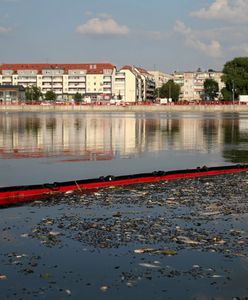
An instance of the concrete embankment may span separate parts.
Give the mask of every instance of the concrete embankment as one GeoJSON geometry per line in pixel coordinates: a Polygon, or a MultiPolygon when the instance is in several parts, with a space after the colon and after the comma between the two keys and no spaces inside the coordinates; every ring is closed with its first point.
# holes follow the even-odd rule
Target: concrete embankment
{"type": "Polygon", "coordinates": [[[126,106],[90,105],[0,105],[0,112],[248,112],[248,105],[130,105],[126,106]]]}

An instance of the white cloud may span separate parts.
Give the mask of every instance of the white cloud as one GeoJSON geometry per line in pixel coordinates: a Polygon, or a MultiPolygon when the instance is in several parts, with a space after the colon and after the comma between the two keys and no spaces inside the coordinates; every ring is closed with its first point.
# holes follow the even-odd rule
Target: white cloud
{"type": "Polygon", "coordinates": [[[12,30],[12,28],[8,27],[6,27],[0,26],[0,34],[6,34],[11,32],[12,30]]]}
{"type": "Polygon", "coordinates": [[[192,16],[202,19],[213,20],[223,20],[227,22],[246,23],[248,22],[248,17],[247,19],[248,11],[248,1],[246,0],[214,0],[212,4],[209,7],[200,9],[199,11],[192,12],[191,15],[192,16]]]}
{"type": "Polygon", "coordinates": [[[204,42],[200,40],[198,36],[199,34],[193,30],[189,27],[186,26],[183,22],[179,21],[177,21],[174,28],[176,32],[180,33],[185,39],[186,45],[203,53],[208,56],[216,58],[222,56],[222,48],[220,42],[216,40],[210,40],[210,42],[204,42]]]}
{"type": "Polygon", "coordinates": [[[80,25],[76,28],[76,32],[87,35],[103,35],[122,36],[127,35],[130,31],[128,27],[124,25],[119,25],[110,15],[104,14],[99,14],[98,17],[90,19],[87,23],[80,25]]]}

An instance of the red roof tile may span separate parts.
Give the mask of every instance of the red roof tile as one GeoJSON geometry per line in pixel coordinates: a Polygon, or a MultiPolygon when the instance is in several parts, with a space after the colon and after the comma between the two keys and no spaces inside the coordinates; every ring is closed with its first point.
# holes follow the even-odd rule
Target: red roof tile
{"type": "Polygon", "coordinates": [[[114,70],[115,66],[109,63],[90,63],[86,64],[0,64],[0,72],[3,70],[12,70],[16,73],[19,70],[37,70],[40,74],[43,69],[53,69],[57,68],[60,69],[64,69],[66,75],[67,72],[68,74],[68,70],[73,70],[79,69],[86,70],[88,75],[89,74],[102,74],[104,69],[109,69],[114,70]]]}

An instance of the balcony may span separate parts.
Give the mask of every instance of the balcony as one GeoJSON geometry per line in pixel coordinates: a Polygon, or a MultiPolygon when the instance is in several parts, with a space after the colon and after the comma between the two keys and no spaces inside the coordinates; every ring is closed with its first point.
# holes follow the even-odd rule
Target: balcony
{"type": "Polygon", "coordinates": [[[106,93],[111,93],[112,89],[110,88],[103,88],[103,92],[106,93]]]}
{"type": "Polygon", "coordinates": [[[12,77],[10,76],[6,77],[8,76],[3,76],[2,79],[3,82],[7,81],[9,81],[7,82],[12,81],[12,77]]]}
{"type": "Polygon", "coordinates": [[[18,77],[16,80],[21,83],[21,82],[25,82],[36,83],[37,80],[36,77],[18,77]]]}
{"type": "Polygon", "coordinates": [[[84,77],[69,76],[68,78],[68,82],[86,82],[86,78],[84,77]]]}
{"type": "Polygon", "coordinates": [[[86,87],[85,83],[81,84],[75,84],[69,83],[68,86],[70,88],[85,88],[86,87]]]}
{"type": "Polygon", "coordinates": [[[61,84],[55,84],[47,83],[43,83],[42,86],[42,88],[47,88],[51,90],[51,89],[62,88],[63,88],[63,85],[61,84]]]}
{"type": "Polygon", "coordinates": [[[104,76],[103,79],[103,81],[112,82],[112,78],[109,76],[104,76]]]}

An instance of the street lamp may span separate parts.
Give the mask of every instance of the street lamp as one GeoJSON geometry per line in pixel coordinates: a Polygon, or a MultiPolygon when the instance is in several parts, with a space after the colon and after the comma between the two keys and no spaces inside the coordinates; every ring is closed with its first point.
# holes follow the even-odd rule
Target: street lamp
{"type": "Polygon", "coordinates": [[[235,99],[235,93],[234,84],[234,80],[232,80],[232,100],[234,105],[234,99],[235,101],[234,97],[235,99]]]}

